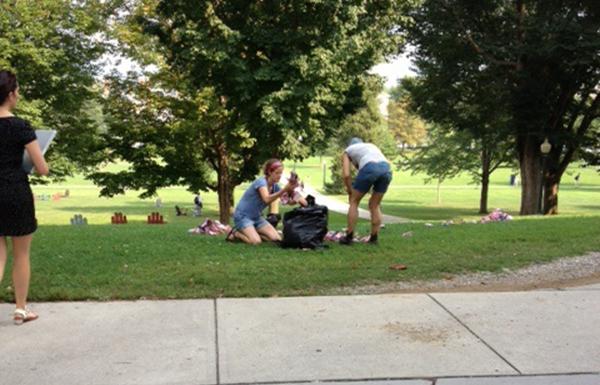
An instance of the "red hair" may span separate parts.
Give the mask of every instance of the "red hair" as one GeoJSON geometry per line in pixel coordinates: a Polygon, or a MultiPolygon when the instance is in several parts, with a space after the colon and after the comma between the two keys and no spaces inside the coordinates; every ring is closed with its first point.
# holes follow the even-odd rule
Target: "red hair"
{"type": "Polygon", "coordinates": [[[278,168],[283,166],[282,162],[278,159],[274,158],[269,160],[265,163],[263,170],[265,176],[269,176],[272,173],[278,168]]]}

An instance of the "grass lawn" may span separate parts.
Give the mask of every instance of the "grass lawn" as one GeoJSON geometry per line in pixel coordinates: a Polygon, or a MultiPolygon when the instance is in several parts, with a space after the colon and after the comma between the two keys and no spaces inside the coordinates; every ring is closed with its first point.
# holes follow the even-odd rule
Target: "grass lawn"
{"type": "MultiPolygon", "coordinates": [[[[600,177],[594,169],[570,170],[571,175],[581,171],[581,186],[574,186],[572,176],[566,175],[559,195],[561,215],[553,217],[527,217],[504,223],[442,226],[440,221],[459,218],[477,219],[479,188],[468,184],[468,177],[462,176],[441,185],[442,204],[437,204],[436,185],[423,185],[423,177],[396,172],[393,183],[384,200],[384,212],[412,219],[412,223],[386,226],[381,235],[379,246],[355,245],[350,248],[335,244],[326,249],[315,251],[285,250],[268,243],[255,247],[224,242],[222,237],[190,235],[186,231],[199,223],[199,218],[174,216],[174,204],[191,208],[193,196],[181,188],[163,189],[160,194],[164,207],[156,210],[153,200],[140,200],[133,192],[112,199],[98,198],[98,189],[81,178],[71,180],[61,186],[39,186],[34,188],[36,195],[70,191],[70,198],[36,202],[40,227],[34,238],[32,253],[33,272],[30,295],[32,301],[55,300],[166,298],[194,298],[228,296],[273,296],[325,294],[332,288],[398,280],[439,278],[444,275],[475,271],[499,271],[504,268],[514,269],[533,263],[600,250],[600,177]],[[166,225],[145,225],[145,217],[152,211],[160,211],[167,221],[166,225]],[[116,210],[126,213],[131,224],[119,226],[110,225],[110,217],[116,210]],[[87,217],[90,225],[79,227],[69,225],[69,219],[77,212],[87,217]],[[403,263],[410,267],[404,271],[392,271],[388,266],[394,263],[403,263]],[[410,230],[414,235],[406,239],[401,235],[410,230]],[[426,227],[423,222],[432,222],[434,227],[426,227]]],[[[518,212],[520,189],[508,186],[510,170],[500,170],[493,175],[489,208],[500,207],[514,214],[518,212]]],[[[322,167],[317,157],[296,165],[297,172],[309,183],[319,189],[323,181],[322,167]]],[[[218,218],[216,194],[205,193],[203,197],[205,204],[204,216],[218,218]]],[[[10,273],[5,275],[0,290],[0,300],[12,300],[10,273]]],[[[342,229],[345,224],[345,215],[330,214],[330,229],[342,229]]],[[[360,222],[358,232],[368,232],[368,223],[360,222]]],[[[242,185],[236,196],[244,190],[242,185]]]]}

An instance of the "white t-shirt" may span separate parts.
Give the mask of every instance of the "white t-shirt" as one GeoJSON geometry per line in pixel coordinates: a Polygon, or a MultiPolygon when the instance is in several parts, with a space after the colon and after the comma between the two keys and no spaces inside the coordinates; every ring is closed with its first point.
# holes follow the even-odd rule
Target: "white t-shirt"
{"type": "Polygon", "coordinates": [[[381,151],[378,147],[371,143],[358,143],[347,147],[345,150],[353,164],[358,167],[359,170],[363,168],[367,163],[374,162],[387,162],[387,160],[381,151]]]}

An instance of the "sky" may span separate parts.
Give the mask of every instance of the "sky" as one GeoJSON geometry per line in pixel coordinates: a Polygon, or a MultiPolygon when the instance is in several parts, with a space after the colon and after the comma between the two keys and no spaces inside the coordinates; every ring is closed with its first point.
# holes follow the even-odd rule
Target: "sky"
{"type": "MultiPolygon", "coordinates": [[[[371,69],[371,73],[377,74],[381,76],[385,79],[385,89],[388,89],[397,85],[397,80],[407,76],[412,76],[416,75],[412,68],[412,64],[408,56],[408,52],[402,55],[391,59],[387,62],[378,64],[371,69]]],[[[389,94],[385,91],[376,97],[378,100],[380,113],[385,117],[387,117],[387,108],[389,100],[389,94]]]]}
{"type": "Polygon", "coordinates": [[[379,75],[386,79],[385,88],[389,88],[394,86],[397,84],[397,80],[409,75],[417,75],[411,68],[412,64],[408,56],[409,52],[395,58],[391,58],[389,62],[376,65],[370,71],[379,75]]]}

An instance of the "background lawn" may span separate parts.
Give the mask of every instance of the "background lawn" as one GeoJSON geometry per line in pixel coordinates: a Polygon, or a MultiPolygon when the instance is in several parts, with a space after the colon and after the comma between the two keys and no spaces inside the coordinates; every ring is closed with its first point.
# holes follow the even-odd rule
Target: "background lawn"
{"type": "MultiPolygon", "coordinates": [[[[591,168],[573,168],[564,178],[560,193],[559,216],[518,218],[505,223],[442,226],[441,221],[460,218],[470,221],[478,219],[479,188],[469,184],[468,176],[458,177],[442,185],[442,203],[438,205],[436,185],[423,185],[423,177],[396,171],[393,183],[384,200],[384,213],[410,218],[410,224],[388,225],[382,232],[379,246],[355,245],[350,248],[332,243],[327,249],[314,251],[285,250],[268,243],[255,247],[224,242],[223,237],[189,235],[187,231],[208,217],[218,218],[217,196],[213,193],[202,193],[205,206],[202,218],[175,216],[174,205],[192,208],[193,195],[181,187],[160,190],[163,208],[154,208],[154,199],[140,200],[134,191],[111,199],[98,197],[98,188],[78,176],[61,185],[39,186],[34,188],[36,196],[55,194],[69,189],[71,196],[56,201],[36,200],[40,228],[35,236],[32,254],[33,272],[30,300],[52,300],[167,298],[196,298],[226,296],[269,296],[326,294],[333,288],[399,280],[440,278],[445,275],[476,271],[499,271],[504,268],[514,269],[533,263],[600,250],[600,176],[591,168]],[[162,212],[168,225],[145,225],[146,216],[153,211],[162,212]],[[128,215],[130,224],[120,226],[110,225],[110,217],[116,210],[128,215]],[[79,227],[69,225],[69,220],[76,212],[87,217],[90,225],[79,227]],[[392,263],[403,263],[409,266],[408,270],[398,272],[388,269],[392,263]],[[572,176],[581,172],[580,186],[575,186],[572,176]],[[411,230],[414,235],[405,239],[402,234],[411,230]],[[425,222],[433,223],[433,227],[425,227],[425,222]]],[[[489,208],[499,207],[513,214],[518,213],[520,189],[507,186],[511,170],[503,169],[493,174],[489,208]]],[[[318,188],[322,187],[323,177],[321,159],[312,157],[295,168],[306,182],[318,188]]],[[[0,300],[12,300],[10,273],[5,275],[0,290],[0,300]]],[[[345,225],[345,215],[331,213],[329,229],[341,230],[345,225]]],[[[367,233],[369,226],[364,220],[357,229],[361,233],[367,233]]],[[[238,198],[246,186],[242,186],[235,192],[238,198]]]]}

